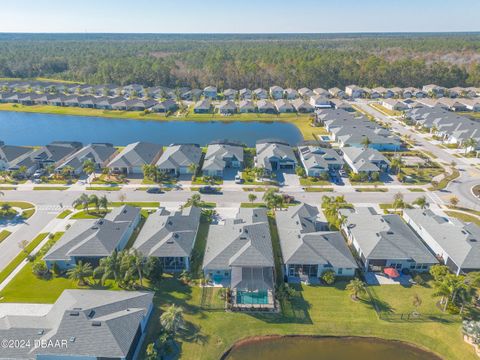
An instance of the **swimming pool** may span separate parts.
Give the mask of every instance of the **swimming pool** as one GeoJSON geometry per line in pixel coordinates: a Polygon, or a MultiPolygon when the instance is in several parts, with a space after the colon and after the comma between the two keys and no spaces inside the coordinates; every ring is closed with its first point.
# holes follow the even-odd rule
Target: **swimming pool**
{"type": "Polygon", "coordinates": [[[268,295],[267,291],[250,292],[246,291],[241,291],[237,292],[237,304],[268,304],[268,295]]]}

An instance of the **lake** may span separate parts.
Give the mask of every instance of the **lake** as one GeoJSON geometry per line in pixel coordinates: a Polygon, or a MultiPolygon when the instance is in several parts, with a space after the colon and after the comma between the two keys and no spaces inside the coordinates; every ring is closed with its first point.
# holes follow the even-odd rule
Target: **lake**
{"type": "Polygon", "coordinates": [[[221,360],[249,360],[253,359],[272,360],[290,360],[294,359],[309,360],[343,360],[347,359],[364,360],[390,359],[401,360],[440,360],[442,359],[433,354],[404,343],[378,339],[353,337],[349,338],[309,337],[273,337],[261,339],[257,341],[246,341],[238,345],[233,347],[229,354],[225,355],[221,360]]]}
{"type": "Polygon", "coordinates": [[[13,145],[43,145],[56,140],[65,140],[80,141],[84,143],[101,142],[108,142],[120,146],[139,141],[144,141],[165,144],[191,142],[205,145],[212,141],[221,139],[236,140],[252,147],[258,139],[274,138],[286,141],[293,145],[300,143],[303,139],[301,134],[297,127],[289,123],[275,122],[242,122],[238,121],[226,122],[215,121],[209,122],[179,121],[153,121],[114,119],[108,118],[44,114],[0,111],[0,140],[13,145]]]}

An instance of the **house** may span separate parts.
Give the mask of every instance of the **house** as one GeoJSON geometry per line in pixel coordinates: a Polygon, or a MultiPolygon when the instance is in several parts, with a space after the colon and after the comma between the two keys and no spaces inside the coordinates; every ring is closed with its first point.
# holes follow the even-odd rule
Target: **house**
{"type": "Polygon", "coordinates": [[[233,89],[226,89],[223,93],[223,95],[224,99],[229,100],[236,100],[236,98],[239,93],[237,90],[233,89]]]}
{"type": "Polygon", "coordinates": [[[33,149],[28,147],[15,146],[11,145],[6,145],[0,140],[0,171],[8,170],[15,166],[19,162],[27,158],[33,151],[33,149]]]}
{"type": "Polygon", "coordinates": [[[306,171],[307,176],[317,177],[330,172],[334,172],[341,169],[344,164],[342,157],[335,149],[324,148],[311,145],[304,145],[298,147],[301,162],[306,171]]]}
{"type": "Polygon", "coordinates": [[[458,102],[465,106],[466,110],[476,112],[480,112],[480,100],[476,99],[459,99],[458,102]]]}
{"type": "Polygon", "coordinates": [[[265,307],[274,307],[274,262],[272,244],[266,208],[240,208],[235,218],[229,218],[221,223],[211,225],[208,232],[206,248],[202,267],[206,278],[211,282],[232,289],[231,299],[234,306],[251,306],[255,300],[255,304],[261,304],[265,307]]]}
{"type": "Polygon", "coordinates": [[[268,94],[267,90],[266,90],[262,88],[258,88],[253,91],[254,98],[257,100],[264,100],[268,99],[268,94]]]}
{"type": "Polygon", "coordinates": [[[216,99],[217,97],[218,92],[216,87],[212,86],[207,86],[209,87],[204,88],[203,93],[205,98],[210,99],[216,99]]]}
{"type": "Polygon", "coordinates": [[[123,103],[125,103],[126,110],[131,111],[143,111],[151,109],[151,108],[157,104],[154,100],[130,99],[131,100],[127,100],[123,103]]]}
{"type": "Polygon", "coordinates": [[[288,88],[284,90],[284,97],[289,100],[292,100],[297,98],[299,94],[298,94],[297,90],[290,88],[288,88]]]}
{"type": "Polygon", "coordinates": [[[328,225],[325,219],[319,217],[320,212],[316,207],[306,204],[302,204],[298,206],[289,207],[284,211],[279,211],[275,214],[285,273],[289,281],[308,280],[309,278],[318,279],[325,271],[332,271],[338,276],[354,276],[357,265],[341,233],[337,231],[328,231],[328,225]]]}
{"type": "Polygon", "coordinates": [[[299,98],[292,101],[292,104],[296,112],[301,113],[310,113],[314,111],[314,107],[309,103],[305,101],[301,98],[299,98]]]}
{"type": "Polygon", "coordinates": [[[349,209],[340,209],[340,215],[345,217],[345,221],[342,227],[348,239],[349,243],[353,248],[363,264],[365,271],[374,272],[382,272],[386,268],[393,268],[400,272],[427,272],[431,266],[439,263],[422,241],[397,214],[377,214],[373,208],[356,208],[355,210],[349,209]]]}
{"type": "Polygon", "coordinates": [[[273,172],[279,170],[295,170],[297,163],[294,151],[289,144],[280,141],[272,140],[261,140],[256,143],[256,154],[255,161],[256,167],[262,168],[268,172],[273,172]]]}
{"type": "Polygon", "coordinates": [[[342,99],[346,97],[346,93],[342,90],[336,87],[332,88],[331,87],[328,91],[331,96],[337,98],[342,99]]]}
{"type": "Polygon", "coordinates": [[[201,213],[201,209],[196,207],[189,207],[173,212],[169,211],[162,207],[148,217],[132,247],[137,250],[145,256],[150,257],[156,257],[160,259],[163,271],[172,273],[190,270],[191,257],[197,234],[200,222],[201,213]]]}
{"type": "Polygon", "coordinates": [[[242,100],[252,100],[253,98],[253,93],[250,89],[244,88],[239,91],[239,98],[242,100]]]}
{"type": "Polygon", "coordinates": [[[432,97],[438,97],[436,98],[443,97],[444,97],[446,92],[446,89],[437,85],[433,84],[431,84],[423,86],[422,91],[428,95],[432,97]]]}
{"type": "Polygon", "coordinates": [[[347,87],[346,85],[345,93],[346,95],[352,98],[359,98],[364,97],[365,93],[365,91],[361,88],[356,85],[348,85],[347,87]]]}
{"type": "Polygon", "coordinates": [[[205,99],[197,102],[194,106],[194,113],[199,114],[203,114],[210,113],[212,105],[211,106],[211,101],[207,99],[205,99]]]}
{"type": "Polygon", "coordinates": [[[321,95],[316,95],[311,97],[310,98],[310,104],[313,108],[317,109],[330,108],[332,107],[332,104],[329,98],[326,97],[321,95]]]}
{"type": "Polygon", "coordinates": [[[225,169],[240,169],[243,167],[244,157],[244,149],[242,145],[236,143],[225,141],[220,142],[215,142],[208,145],[202,168],[203,174],[207,176],[223,177],[225,169]]]}
{"type": "MultiPolygon", "coordinates": [[[[35,169],[41,168],[45,168],[50,165],[57,167],[62,163],[70,156],[82,148],[82,144],[79,142],[59,141],[55,141],[34,151],[27,156],[32,159],[35,164],[35,169]]],[[[20,166],[21,162],[16,165],[20,166]]],[[[27,159],[22,160],[26,161],[27,159]]]]}
{"type": "Polygon", "coordinates": [[[369,148],[365,149],[353,147],[346,147],[342,149],[345,162],[347,163],[354,173],[358,174],[361,173],[366,173],[368,174],[388,171],[390,163],[388,159],[382,154],[378,151],[374,149],[369,148]]]}
{"type": "Polygon", "coordinates": [[[77,175],[77,176],[84,172],[83,167],[85,161],[89,160],[93,162],[96,170],[100,170],[106,167],[116,154],[117,150],[112,144],[106,143],[93,143],[84,147],[70,156],[54,170],[58,173],[61,173],[65,167],[69,167],[73,169],[73,174],[77,175]]]}
{"type": "Polygon", "coordinates": [[[219,103],[221,104],[216,105],[216,109],[220,114],[224,115],[233,114],[237,112],[237,107],[234,101],[230,100],[225,100],[221,102],[219,103]]]}
{"type": "Polygon", "coordinates": [[[333,108],[347,111],[351,111],[351,112],[355,111],[355,110],[350,103],[349,105],[349,103],[339,99],[330,99],[330,102],[333,108]]]}
{"type": "Polygon", "coordinates": [[[269,88],[269,93],[271,98],[275,100],[282,99],[283,99],[284,93],[284,89],[278,86],[273,86],[269,88]]]}
{"type": "Polygon", "coordinates": [[[174,112],[178,110],[178,107],[177,102],[171,99],[167,99],[165,100],[160,102],[151,108],[153,112],[161,113],[174,112]]]}
{"type": "Polygon", "coordinates": [[[403,213],[404,219],[421,238],[441,262],[448,266],[451,271],[457,275],[475,271],[480,271],[480,227],[473,223],[464,223],[456,219],[445,216],[428,209],[405,209],[403,213]]]}
{"type": "Polygon", "coordinates": [[[290,102],[286,100],[282,99],[281,99],[274,101],[274,105],[278,113],[290,113],[294,112],[294,108],[290,102]]]}
{"type": "Polygon", "coordinates": [[[241,113],[254,113],[256,110],[255,104],[250,100],[241,100],[238,107],[238,111],[241,113]]]}
{"type": "Polygon", "coordinates": [[[394,99],[389,98],[384,100],[381,103],[382,106],[387,109],[393,111],[403,111],[407,109],[408,109],[408,105],[401,101],[394,99]]]}
{"type": "Polygon", "coordinates": [[[376,87],[371,89],[371,98],[380,98],[385,98],[385,99],[394,97],[394,93],[391,91],[390,91],[383,87],[376,87]],[[377,94],[377,96],[375,97],[373,95],[373,94],[377,94]]]}
{"type": "Polygon", "coordinates": [[[298,90],[298,94],[303,98],[309,98],[314,95],[313,91],[310,89],[305,87],[298,90]]]}
{"type": "Polygon", "coordinates": [[[198,144],[172,144],[166,148],[164,152],[157,162],[156,165],[158,169],[164,173],[174,176],[188,174],[192,174],[191,167],[194,166],[198,169],[202,156],[202,150],[198,144]]]}
{"type": "Polygon", "coordinates": [[[6,310],[0,325],[0,337],[7,339],[17,337],[21,339],[28,339],[29,346],[8,347],[2,348],[0,359],[33,359],[37,360],[58,359],[72,360],[79,359],[137,359],[142,348],[149,320],[153,311],[153,292],[94,290],[64,290],[55,303],[38,312],[38,304],[31,304],[22,309],[6,310]]]}
{"type": "Polygon", "coordinates": [[[94,219],[75,222],[44,256],[44,260],[50,270],[54,263],[62,270],[66,270],[72,268],[80,261],[84,263],[90,263],[93,267],[98,266],[100,259],[110,256],[116,251],[120,251],[124,249],[140,220],[140,209],[135,207],[125,205],[120,207],[115,208],[102,219],[94,219]]]}
{"type": "MultiPolygon", "coordinates": [[[[323,88],[316,88],[314,89],[313,90],[313,94],[310,95],[310,97],[316,95],[324,97],[329,97],[333,95],[327,90],[323,88]]],[[[339,88],[338,90],[340,90],[339,88]]]]}
{"type": "Polygon", "coordinates": [[[204,92],[200,89],[190,89],[192,90],[187,90],[183,92],[180,96],[182,100],[194,101],[198,101],[199,100],[203,93],[204,92]]]}
{"type": "Polygon", "coordinates": [[[147,165],[155,164],[162,154],[162,145],[145,142],[137,142],[128,145],[119,153],[115,156],[111,162],[107,165],[113,172],[127,174],[143,174],[143,166],[149,164],[147,165]]]}
{"type": "Polygon", "coordinates": [[[276,109],[274,105],[270,102],[266,100],[259,100],[257,103],[257,109],[259,113],[265,113],[272,114],[276,113],[276,109]]]}

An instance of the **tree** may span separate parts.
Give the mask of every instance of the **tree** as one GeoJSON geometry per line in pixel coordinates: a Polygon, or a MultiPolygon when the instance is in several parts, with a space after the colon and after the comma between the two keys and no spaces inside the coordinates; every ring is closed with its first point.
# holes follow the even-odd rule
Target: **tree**
{"type": "Polygon", "coordinates": [[[426,209],[424,208],[428,207],[428,203],[425,196],[422,196],[418,198],[413,202],[413,204],[418,206],[422,209],[426,209]]]}
{"type": "Polygon", "coordinates": [[[168,307],[165,311],[160,317],[160,322],[165,332],[171,336],[174,336],[177,332],[179,330],[184,327],[184,320],[183,313],[183,309],[173,304],[168,307]]]}
{"type": "Polygon", "coordinates": [[[297,165],[295,169],[296,175],[298,175],[300,177],[305,178],[306,176],[306,172],[304,168],[302,166],[298,165],[298,167],[297,165]]]}
{"type": "Polygon", "coordinates": [[[335,281],[336,275],[334,271],[332,270],[327,270],[322,273],[321,278],[327,285],[332,285],[335,281]]]}
{"type": "Polygon", "coordinates": [[[22,250],[28,257],[29,253],[28,250],[28,246],[29,242],[26,240],[21,240],[18,244],[19,248],[22,249],[22,250]]]}
{"type": "Polygon", "coordinates": [[[453,196],[451,197],[450,197],[449,201],[452,207],[456,207],[459,203],[459,201],[458,197],[454,196],[453,196]]]}
{"type": "Polygon", "coordinates": [[[189,164],[188,169],[187,167],[189,174],[190,172],[193,176],[192,177],[193,179],[191,180],[195,180],[197,173],[198,165],[194,163],[190,163],[192,164],[189,164]]]}
{"type": "Polygon", "coordinates": [[[470,151],[474,151],[477,146],[478,145],[476,140],[472,138],[469,138],[463,142],[462,145],[465,150],[465,154],[466,154],[470,151]]]}
{"type": "Polygon", "coordinates": [[[80,197],[75,200],[72,204],[73,207],[82,206],[84,210],[86,210],[88,213],[89,205],[89,196],[85,194],[82,194],[80,197]]]}
{"type": "Polygon", "coordinates": [[[158,257],[148,257],[146,261],[144,270],[145,278],[146,278],[152,283],[157,283],[161,280],[163,273],[163,271],[162,264],[158,257]]]}
{"type": "Polygon", "coordinates": [[[201,197],[199,194],[193,194],[187,201],[183,206],[184,208],[191,207],[201,207],[202,204],[201,197]]]}
{"type": "Polygon", "coordinates": [[[158,353],[154,343],[149,343],[146,349],[146,355],[145,359],[148,360],[156,360],[158,357],[158,353]]]}
{"type": "Polygon", "coordinates": [[[93,272],[92,267],[90,263],[83,263],[82,261],[78,261],[78,263],[73,268],[68,270],[67,273],[68,277],[72,280],[75,281],[81,286],[86,284],[85,279],[87,277],[91,276],[93,272]]]}
{"type": "Polygon", "coordinates": [[[98,204],[99,208],[103,208],[106,213],[108,209],[108,200],[106,196],[104,195],[98,199],[98,204]]]}
{"type": "Polygon", "coordinates": [[[370,139],[368,137],[364,137],[361,142],[361,145],[363,145],[364,149],[367,149],[371,143],[370,139]]]}
{"type": "Polygon", "coordinates": [[[93,173],[93,180],[95,180],[95,174],[96,166],[94,162],[90,159],[86,159],[83,163],[82,170],[89,176],[91,176],[93,173]]]}
{"type": "Polygon", "coordinates": [[[89,196],[88,200],[89,204],[91,204],[95,207],[98,212],[99,210],[99,199],[97,195],[93,194],[89,196]]]}
{"type": "Polygon", "coordinates": [[[34,263],[32,267],[32,271],[34,275],[40,278],[46,277],[46,276],[49,272],[47,266],[44,261],[38,261],[34,263]]]}
{"type": "Polygon", "coordinates": [[[391,161],[391,169],[395,170],[395,173],[398,175],[401,169],[404,164],[404,162],[401,156],[395,156],[391,161]]]}
{"type": "Polygon", "coordinates": [[[365,293],[366,291],[366,286],[364,282],[357,278],[354,278],[356,279],[352,279],[347,285],[346,288],[350,293],[353,300],[358,300],[358,296],[365,293]]]}
{"type": "Polygon", "coordinates": [[[254,194],[250,194],[249,193],[248,198],[251,204],[252,202],[252,204],[257,200],[257,196],[254,194]]]}
{"type": "Polygon", "coordinates": [[[118,284],[120,283],[121,275],[121,260],[118,252],[114,251],[110,256],[101,259],[99,265],[95,270],[93,275],[96,278],[100,277],[102,286],[107,279],[113,279],[118,284]]]}
{"type": "Polygon", "coordinates": [[[68,178],[71,177],[74,172],[74,168],[72,166],[66,165],[61,169],[61,173],[64,178],[68,178]]]}
{"type": "Polygon", "coordinates": [[[401,209],[405,207],[405,204],[403,198],[403,194],[401,193],[396,193],[394,196],[394,202],[392,203],[392,207],[393,207],[395,211],[400,208],[401,209]]]}

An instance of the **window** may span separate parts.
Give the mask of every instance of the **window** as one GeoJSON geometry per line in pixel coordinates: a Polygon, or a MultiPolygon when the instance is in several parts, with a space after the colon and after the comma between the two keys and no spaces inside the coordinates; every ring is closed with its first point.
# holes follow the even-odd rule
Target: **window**
{"type": "Polygon", "coordinates": [[[229,276],[229,272],[227,271],[225,271],[224,274],[224,276],[229,276]]]}
{"type": "Polygon", "coordinates": [[[338,275],[342,275],[343,273],[343,268],[338,268],[338,272],[337,270],[338,275]]]}

